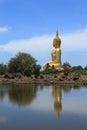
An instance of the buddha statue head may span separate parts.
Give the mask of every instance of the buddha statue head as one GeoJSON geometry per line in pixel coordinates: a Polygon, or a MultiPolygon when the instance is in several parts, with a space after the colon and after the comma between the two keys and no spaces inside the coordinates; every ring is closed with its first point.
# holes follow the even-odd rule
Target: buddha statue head
{"type": "Polygon", "coordinates": [[[56,33],[56,36],[53,41],[53,46],[56,48],[60,48],[61,42],[61,40],[58,35],[58,30],[56,33]]]}

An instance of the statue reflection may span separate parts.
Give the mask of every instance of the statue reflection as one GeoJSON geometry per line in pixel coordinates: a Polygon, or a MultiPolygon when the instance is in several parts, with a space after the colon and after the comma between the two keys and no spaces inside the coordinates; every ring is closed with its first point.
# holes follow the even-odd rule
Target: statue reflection
{"type": "Polygon", "coordinates": [[[52,95],[54,99],[54,110],[56,113],[58,117],[59,118],[60,118],[60,114],[62,110],[62,102],[61,104],[62,96],[62,91],[60,86],[53,86],[52,89],[52,95]]]}
{"type": "Polygon", "coordinates": [[[31,104],[29,103],[33,103],[31,102],[35,99],[37,91],[37,87],[26,85],[28,84],[24,85],[25,84],[21,85],[18,86],[16,84],[15,86],[11,86],[11,87],[8,93],[9,98],[10,102],[19,106],[25,106],[31,104]]]}

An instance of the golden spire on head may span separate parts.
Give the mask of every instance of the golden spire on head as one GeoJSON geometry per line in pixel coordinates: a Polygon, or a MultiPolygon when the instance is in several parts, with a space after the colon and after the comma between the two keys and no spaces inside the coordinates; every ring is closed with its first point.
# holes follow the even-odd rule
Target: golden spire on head
{"type": "Polygon", "coordinates": [[[58,37],[58,29],[56,32],[56,37],[58,37]]]}

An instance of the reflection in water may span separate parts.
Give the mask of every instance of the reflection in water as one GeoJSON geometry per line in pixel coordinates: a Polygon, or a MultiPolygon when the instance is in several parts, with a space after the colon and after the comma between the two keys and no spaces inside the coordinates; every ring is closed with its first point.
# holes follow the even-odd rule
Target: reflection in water
{"type": "Polygon", "coordinates": [[[11,103],[13,103],[17,105],[24,106],[29,104],[35,99],[37,91],[37,87],[35,86],[31,86],[26,84],[23,84],[19,85],[11,85],[7,86],[9,85],[5,86],[5,85],[0,86],[0,100],[3,101],[6,94],[8,95],[8,99],[9,99],[11,103]]]}
{"type": "MultiPolygon", "coordinates": [[[[5,97],[6,94],[10,102],[11,103],[19,106],[23,106],[28,105],[36,98],[37,92],[37,91],[41,90],[41,92],[44,88],[48,88],[51,86],[46,86],[42,85],[38,86],[31,85],[31,86],[27,84],[21,84],[17,85],[18,84],[14,85],[4,85],[0,86],[0,99],[2,102],[5,97]]],[[[52,95],[54,99],[54,103],[53,108],[54,106],[54,111],[55,111],[58,117],[59,118],[60,118],[60,114],[62,111],[62,91],[64,91],[64,93],[70,93],[72,89],[72,88],[77,89],[79,88],[80,90],[81,85],[80,87],[78,86],[69,86],[71,85],[67,86],[55,85],[53,86],[52,87],[52,95]]]]}
{"type": "Polygon", "coordinates": [[[34,129],[43,130],[49,130],[47,129],[53,130],[55,127],[55,130],[59,129],[60,130],[64,130],[64,128],[68,130],[73,130],[71,129],[78,130],[83,130],[81,129],[87,130],[87,101],[86,103],[87,95],[87,88],[81,87],[82,88],[78,90],[80,91],[74,91],[74,89],[78,89],[78,87],[76,86],[66,86],[59,85],[47,86],[39,86],[41,85],[35,86],[31,85],[27,85],[21,84],[23,85],[4,85],[0,86],[0,130],[20,130],[18,129],[25,130],[36,130],[34,129]],[[59,119],[61,117],[61,120],[58,120],[55,118],[55,112],[58,117],[59,119]],[[14,105],[8,106],[11,104],[15,104],[16,106],[20,105],[21,107],[14,107],[14,105]],[[26,105],[28,106],[26,110],[25,104],[26,105]],[[62,98],[63,96],[63,100],[62,102],[62,98]],[[24,106],[23,109],[22,108],[22,106],[24,106]],[[61,115],[61,111],[62,113],[62,117],[61,115]],[[52,99],[53,97],[54,101],[52,99]],[[62,103],[63,101],[63,105],[62,103]],[[53,109],[54,107],[54,111],[53,109]],[[62,109],[63,107],[63,111],[62,109]]]}
{"type": "Polygon", "coordinates": [[[23,106],[30,104],[34,99],[36,97],[37,87],[33,86],[30,86],[26,84],[27,85],[22,84],[24,85],[18,85],[12,86],[8,93],[9,98],[10,102],[14,103],[20,106],[22,105],[23,106]]]}
{"type": "Polygon", "coordinates": [[[0,90],[0,99],[2,102],[4,98],[4,94],[3,90],[0,90]]]}
{"type": "Polygon", "coordinates": [[[62,110],[62,105],[61,101],[62,97],[61,87],[59,86],[53,86],[52,89],[52,95],[54,98],[54,109],[58,117],[59,118],[60,118],[60,114],[62,110]]]}
{"type": "Polygon", "coordinates": [[[79,89],[82,87],[80,86],[76,86],[74,87],[75,86],[65,85],[66,86],[59,85],[55,85],[53,86],[52,87],[52,95],[54,99],[54,110],[56,113],[58,117],[59,118],[60,118],[60,114],[62,111],[62,91],[63,89],[64,93],[70,93],[73,87],[74,90],[75,89],[79,89]]]}
{"type": "MultiPolygon", "coordinates": [[[[8,95],[8,85],[4,86],[6,85],[1,85],[0,88],[0,101],[3,101],[6,94],[8,95]]],[[[10,89],[10,88],[9,87],[9,89],[10,89]]]]}
{"type": "Polygon", "coordinates": [[[70,93],[72,88],[73,88],[73,86],[67,85],[63,86],[62,87],[62,88],[65,94],[66,93],[70,93]]]}

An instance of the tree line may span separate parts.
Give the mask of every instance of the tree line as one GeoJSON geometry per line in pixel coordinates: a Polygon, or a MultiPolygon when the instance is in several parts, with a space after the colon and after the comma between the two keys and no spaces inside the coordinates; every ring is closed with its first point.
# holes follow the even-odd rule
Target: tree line
{"type": "Polygon", "coordinates": [[[19,52],[15,57],[10,59],[8,63],[9,64],[5,64],[1,63],[0,66],[0,75],[7,75],[5,74],[9,73],[15,76],[21,76],[19,75],[28,76],[34,75],[37,76],[44,74],[42,75],[47,74],[57,74],[62,72],[66,75],[70,73],[77,73],[85,75],[87,75],[87,66],[83,67],[81,65],[75,66],[71,66],[70,63],[67,62],[63,63],[62,68],[62,70],[60,71],[56,70],[54,66],[53,65],[50,69],[49,63],[47,63],[46,70],[41,70],[41,67],[38,63],[37,65],[37,61],[34,57],[27,53],[21,52],[19,52]]]}

